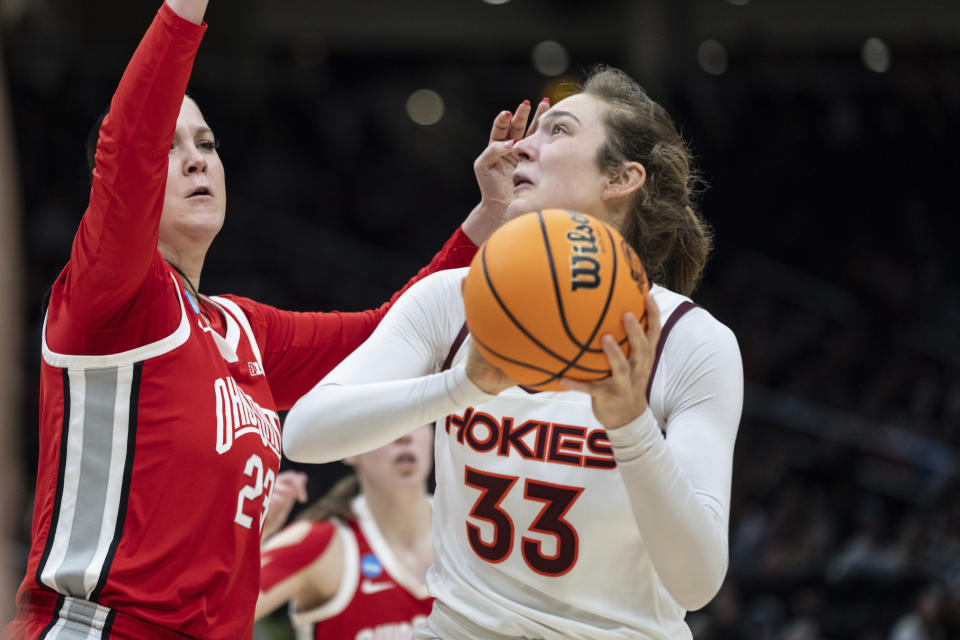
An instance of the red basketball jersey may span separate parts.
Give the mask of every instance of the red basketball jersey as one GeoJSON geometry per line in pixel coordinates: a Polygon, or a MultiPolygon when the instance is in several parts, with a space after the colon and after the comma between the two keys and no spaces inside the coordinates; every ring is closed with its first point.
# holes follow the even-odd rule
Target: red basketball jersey
{"type": "MultiPolygon", "coordinates": [[[[193,59],[205,28],[180,18],[164,3],[129,64],[101,128],[90,202],[74,241],[70,260],[54,285],[44,326],[39,429],[39,464],[28,571],[18,593],[18,618],[6,631],[13,637],[80,637],[139,638],[176,636],[231,640],[250,637],[259,585],[260,529],[279,466],[281,441],[277,410],[287,408],[370,334],[390,304],[360,313],[293,313],[237,297],[203,300],[205,319],[157,248],[170,146],[193,59]]],[[[459,230],[418,278],[434,270],[467,264],[476,248],[459,230]]]]}
{"type": "MultiPolygon", "coordinates": [[[[323,605],[311,610],[295,611],[291,607],[291,618],[297,633],[298,640],[407,640],[412,637],[413,630],[431,612],[432,600],[427,593],[425,584],[414,576],[396,559],[370,515],[364,499],[360,496],[351,506],[358,519],[345,523],[335,520],[330,523],[315,523],[313,527],[335,527],[344,544],[344,571],[340,586],[333,598],[323,605]]],[[[318,537],[307,535],[305,541],[318,537]]],[[[317,549],[315,558],[324,550],[317,549]]]]}

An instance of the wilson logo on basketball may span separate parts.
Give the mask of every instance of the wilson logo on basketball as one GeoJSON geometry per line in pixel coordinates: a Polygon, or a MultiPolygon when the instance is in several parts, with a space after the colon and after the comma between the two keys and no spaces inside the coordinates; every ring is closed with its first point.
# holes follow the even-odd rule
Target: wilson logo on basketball
{"type": "Polygon", "coordinates": [[[565,237],[571,244],[570,264],[572,292],[581,288],[594,289],[600,285],[600,262],[590,254],[597,254],[599,250],[594,232],[589,220],[585,215],[568,211],[571,220],[577,223],[575,230],[567,232],[565,237]]]}

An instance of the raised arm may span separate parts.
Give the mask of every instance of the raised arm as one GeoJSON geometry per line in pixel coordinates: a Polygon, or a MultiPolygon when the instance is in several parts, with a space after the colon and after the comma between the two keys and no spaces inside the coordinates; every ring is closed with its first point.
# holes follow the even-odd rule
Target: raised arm
{"type": "Polygon", "coordinates": [[[195,55],[205,29],[201,23],[207,0],[169,0],[160,10],[137,48],[122,77],[101,127],[97,147],[89,205],[74,240],[66,285],[72,319],[92,330],[116,320],[118,313],[138,295],[156,257],[160,218],[162,213],[170,147],[195,55]]]}
{"type": "Polygon", "coordinates": [[[166,0],[166,4],[179,16],[197,25],[201,25],[208,4],[208,0],[166,0]]]}

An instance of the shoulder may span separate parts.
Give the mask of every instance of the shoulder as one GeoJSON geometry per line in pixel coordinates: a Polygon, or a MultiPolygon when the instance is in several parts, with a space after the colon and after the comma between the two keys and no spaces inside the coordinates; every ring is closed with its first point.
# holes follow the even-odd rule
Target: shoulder
{"type": "Polygon", "coordinates": [[[463,323],[463,306],[461,290],[461,284],[469,269],[465,267],[436,272],[425,277],[409,288],[397,301],[388,313],[383,325],[394,326],[398,321],[400,326],[408,327],[412,334],[428,340],[448,345],[463,323]]]}
{"type": "Polygon", "coordinates": [[[226,301],[231,311],[235,312],[239,310],[251,320],[256,320],[274,313],[281,312],[279,309],[256,301],[248,298],[231,294],[222,294],[209,297],[220,303],[226,301]]]}
{"type": "Polygon", "coordinates": [[[332,543],[337,533],[337,529],[331,521],[298,521],[286,527],[272,537],[264,544],[263,552],[266,553],[283,549],[297,548],[305,552],[309,552],[314,555],[322,554],[332,543]]]}
{"type": "Polygon", "coordinates": [[[459,297],[461,284],[470,267],[460,267],[462,268],[451,269],[435,272],[423,278],[410,287],[401,298],[410,297],[423,300],[432,297],[445,297],[454,294],[459,297]]]}
{"type": "Polygon", "coordinates": [[[652,292],[660,311],[661,325],[670,330],[670,337],[683,338],[675,341],[695,344],[719,342],[736,347],[737,342],[735,335],[731,329],[717,319],[706,309],[696,304],[689,298],[658,285],[654,285],[652,292]]]}

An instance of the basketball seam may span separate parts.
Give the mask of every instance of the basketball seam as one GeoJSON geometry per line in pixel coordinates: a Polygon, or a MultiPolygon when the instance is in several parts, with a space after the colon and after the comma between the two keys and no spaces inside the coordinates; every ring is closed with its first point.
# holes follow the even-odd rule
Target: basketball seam
{"type": "MultiPolygon", "coordinates": [[[[502,300],[496,290],[493,284],[486,265],[486,246],[481,253],[481,265],[483,269],[483,273],[489,289],[496,301],[507,317],[531,342],[556,359],[568,365],[573,365],[574,363],[554,352],[535,337],[514,317],[502,300]]],[[[471,332],[474,337],[476,337],[475,333],[471,332]]]]}
{"type": "Polygon", "coordinates": [[[471,334],[473,338],[478,344],[480,346],[491,354],[507,362],[545,373],[549,374],[552,376],[551,380],[557,376],[553,372],[536,365],[521,361],[505,356],[491,348],[474,334],[471,334]]]}

